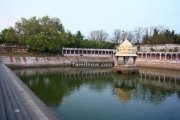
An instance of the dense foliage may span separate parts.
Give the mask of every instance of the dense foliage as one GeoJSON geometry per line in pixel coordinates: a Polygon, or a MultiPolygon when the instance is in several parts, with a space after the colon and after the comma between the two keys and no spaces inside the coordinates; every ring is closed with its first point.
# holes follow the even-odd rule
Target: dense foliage
{"type": "Polygon", "coordinates": [[[143,44],[180,44],[180,35],[176,34],[175,34],[174,30],[170,31],[167,29],[163,31],[158,31],[156,27],[153,32],[153,35],[149,36],[151,35],[145,34],[145,35],[143,39],[143,44]]]}

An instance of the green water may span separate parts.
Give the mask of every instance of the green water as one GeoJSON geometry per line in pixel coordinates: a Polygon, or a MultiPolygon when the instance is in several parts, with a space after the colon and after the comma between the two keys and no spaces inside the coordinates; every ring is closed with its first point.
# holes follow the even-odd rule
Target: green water
{"type": "MultiPolygon", "coordinates": [[[[180,120],[180,80],[175,73],[179,74],[179,71],[170,71],[173,75],[168,77],[147,75],[143,74],[148,70],[141,71],[140,75],[122,75],[112,74],[110,69],[87,69],[83,68],[79,69],[71,68],[43,68],[37,69],[18,69],[14,71],[34,92],[44,103],[52,109],[64,120],[180,120]]],[[[154,74],[158,72],[156,71],[154,74]]]]}

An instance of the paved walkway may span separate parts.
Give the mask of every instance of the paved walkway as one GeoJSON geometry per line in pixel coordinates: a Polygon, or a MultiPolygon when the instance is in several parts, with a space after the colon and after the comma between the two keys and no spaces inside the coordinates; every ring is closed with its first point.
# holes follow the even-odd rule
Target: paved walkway
{"type": "Polygon", "coordinates": [[[40,99],[35,96],[27,86],[13,73],[9,68],[4,65],[0,64],[0,120],[56,120],[58,119],[56,115],[47,107],[45,105],[40,99]]]}

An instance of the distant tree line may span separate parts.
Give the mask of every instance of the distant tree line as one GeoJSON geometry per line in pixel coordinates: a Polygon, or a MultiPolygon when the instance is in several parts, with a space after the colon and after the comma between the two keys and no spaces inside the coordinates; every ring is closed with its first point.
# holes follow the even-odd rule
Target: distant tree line
{"type": "Polygon", "coordinates": [[[140,28],[135,28],[134,31],[124,31],[119,29],[115,30],[111,39],[114,43],[121,43],[123,39],[124,41],[125,36],[128,36],[128,38],[132,43],[137,44],[180,44],[180,33],[178,34],[176,34],[174,30],[170,31],[170,30],[163,26],[158,26],[154,27],[152,26],[150,27],[144,28],[138,27],[140,28]]]}
{"type": "Polygon", "coordinates": [[[161,26],[157,27],[141,28],[137,28],[136,27],[134,31],[126,31],[118,29],[114,30],[113,36],[109,36],[109,34],[102,30],[91,31],[88,37],[89,38],[85,38],[83,34],[79,31],[78,31],[74,34],[64,28],[63,24],[61,23],[60,19],[56,18],[51,18],[47,16],[41,17],[43,18],[32,17],[29,19],[21,18],[21,20],[17,22],[16,22],[14,27],[6,28],[0,32],[0,43],[6,43],[11,44],[24,45],[29,46],[30,50],[34,51],[45,52],[58,52],[60,51],[62,47],[66,47],[87,48],[103,48],[110,49],[115,47],[115,44],[118,44],[122,42],[127,35],[129,37],[128,38],[132,43],[137,44],[172,44],[170,43],[180,44],[180,34],[176,34],[173,29],[172,31],[161,26]]]}
{"type": "Polygon", "coordinates": [[[176,35],[174,30],[170,31],[169,29],[159,28],[154,28],[152,32],[151,33],[147,30],[146,29],[146,33],[143,37],[143,43],[146,44],[180,44],[180,34],[178,35],[177,33],[176,35]]]}

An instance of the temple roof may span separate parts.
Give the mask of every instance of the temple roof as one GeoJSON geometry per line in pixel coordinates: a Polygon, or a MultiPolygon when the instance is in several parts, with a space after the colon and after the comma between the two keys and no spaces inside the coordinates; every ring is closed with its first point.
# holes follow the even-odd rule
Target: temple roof
{"type": "Polygon", "coordinates": [[[128,39],[127,40],[127,36],[124,41],[119,45],[119,48],[133,48],[132,42],[131,44],[128,39]]]}
{"type": "Polygon", "coordinates": [[[135,48],[134,50],[132,43],[128,41],[130,40],[127,39],[127,36],[124,41],[120,44],[116,53],[115,56],[137,56],[135,52],[135,48]]]}

